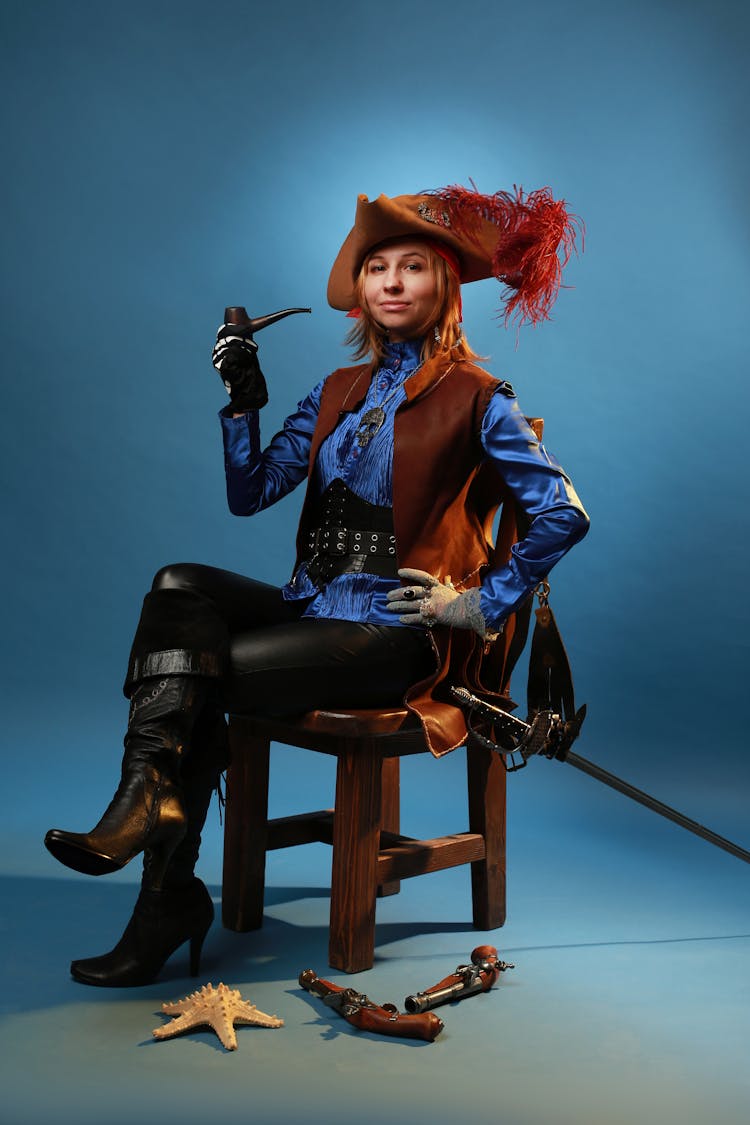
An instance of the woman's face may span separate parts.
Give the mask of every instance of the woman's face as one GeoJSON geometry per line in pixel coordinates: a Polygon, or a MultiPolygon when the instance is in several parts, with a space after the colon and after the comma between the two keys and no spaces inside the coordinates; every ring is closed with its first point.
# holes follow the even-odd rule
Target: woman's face
{"type": "Polygon", "coordinates": [[[424,325],[434,308],[437,292],[437,283],[425,245],[417,239],[394,242],[380,248],[369,258],[364,279],[364,297],[371,316],[388,332],[391,341],[397,342],[412,338],[424,325]]]}

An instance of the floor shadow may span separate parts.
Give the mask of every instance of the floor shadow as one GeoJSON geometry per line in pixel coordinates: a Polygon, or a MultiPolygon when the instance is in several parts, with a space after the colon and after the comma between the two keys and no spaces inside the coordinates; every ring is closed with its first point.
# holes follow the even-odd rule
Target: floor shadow
{"type": "MultiPolygon", "coordinates": [[[[189,974],[187,943],[170,958],[154,984],[137,988],[118,989],[85,987],[73,981],[68,974],[71,959],[100,955],[115,946],[129,917],[137,892],[137,885],[91,880],[0,877],[0,894],[5,907],[0,937],[0,963],[5,981],[0,1013],[7,1014],[103,999],[110,1003],[124,1002],[140,996],[185,995],[199,985],[189,974]]],[[[204,945],[199,982],[222,980],[235,986],[241,981],[297,980],[301,971],[312,966],[324,977],[328,971],[328,926],[309,921],[309,912],[301,908],[299,922],[283,921],[266,912],[263,929],[239,934],[220,927],[220,887],[209,886],[217,908],[217,917],[204,945]]],[[[381,948],[414,935],[459,932],[471,929],[471,922],[384,922],[376,927],[376,945],[381,948]]],[[[283,886],[266,889],[266,909],[330,896],[328,887],[283,886]]]]}
{"type": "MultiPolygon", "coordinates": [[[[99,955],[115,945],[130,915],[137,890],[135,885],[94,880],[0,877],[0,894],[5,908],[0,937],[0,962],[4,984],[0,1012],[6,1015],[65,1005],[103,1001],[109,1004],[154,997],[155,1011],[164,997],[179,998],[208,980],[238,987],[250,982],[297,982],[300,972],[310,967],[323,977],[341,978],[341,974],[328,968],[328,928],[325,908],[310,901],[329,898],[328,887],[272,886],[267,889],[263,929],[237,934],[222,928],[219,916],[219,886],[209,887],[217,905],[217,918],[205,944],[199,979],[188,975],[188,948],[186,944],[170,958],[155,983],[140,988],[100,989],[83,986],[71,980],[68,970],[71,958],[99,955]],[[297,903],[292,920],[274,917],[273,909],[297,903]]],[[[377,923],[375,967],[390,960],[389,946],[417,937],[465,934],[460,946],[466,961],[477,936],[470,921],[394,920],[377,923]]],[[[746,940],[748,933],[698,934],[653,938],[646,933],[640,938],[619,939],[616,935],[601,941],[503,946],[503,957],[511,958],[528,951],[746,940]]],[[[435,942],[413,945],[397,952],[399,957],[413,963],[436,957],[435,942]]],[[[331,1034],[338,1034],[338,1017],[331,1016],[331,1034]]],[[[358,982],[357,987],[366,991],[368,985],[358,982]]]]}
{"type": "Polygon", "coordinates": [[[658,938],[646,938],[614,939],[602,941],[588,942],[583,941],[568,943],[529,945],[506,947],[504,952],[516,954],[526,952],[550,951],[570,949],[608,948],[638,946],[675,945],[673,944],[744,940],[750,939],[750,933],[738,933],[736,934],[712,934],[658,938]]]}

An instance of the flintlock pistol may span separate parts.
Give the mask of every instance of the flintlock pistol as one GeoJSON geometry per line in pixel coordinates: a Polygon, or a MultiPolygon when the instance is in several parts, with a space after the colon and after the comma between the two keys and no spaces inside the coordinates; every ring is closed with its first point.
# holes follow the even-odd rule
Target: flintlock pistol
{"type": "Polygon", "coordinates": [[[337,1012],[357,1029],[393,1036],[421,1039],[432,1042],[443,1029],[444,1025],[441,1019],[431,1013],[417,1014],[402,1014],[393,1004],[375,1005],[368,997],[352,988],[343,988],[318,977],[313,969],[306,969],[299,975],[299,983],[306,990],[321,998],[324,1004],[337,1012]]]}
{"type": "Polygon", "coordinates": [[[457,1001],[469,996],[488,991],[504,970],[516,968],[513,964],[498,959],[496,947],[484,945],[474,948],[471,954],[471,965],[459,965],[453,973],[428,989],[405,998],[405,1007],[408,1013],[424,1013],[439,1005],[453,1001],[457,1001]]]}

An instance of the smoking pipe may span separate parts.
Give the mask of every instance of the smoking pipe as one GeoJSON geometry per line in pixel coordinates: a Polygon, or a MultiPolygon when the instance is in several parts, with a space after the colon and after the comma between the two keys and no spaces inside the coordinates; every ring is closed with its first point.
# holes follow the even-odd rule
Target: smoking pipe
{"type": "Polygon", "coordinates": [[[224,324],[240,326],[250,330],[250,336],[264,328],[289,315],[297,313],[311,313],[311,308],[290,308],[256,318],[250,318],[245,308],[241,306],[225,307],[224,324]]]}

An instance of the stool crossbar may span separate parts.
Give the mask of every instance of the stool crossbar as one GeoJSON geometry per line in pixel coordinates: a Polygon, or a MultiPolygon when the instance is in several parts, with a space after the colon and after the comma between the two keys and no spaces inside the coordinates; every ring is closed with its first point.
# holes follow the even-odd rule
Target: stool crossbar
{"type": "Polygon", "coordinates": [[[505,770],[499,755],[473,745],[467,752],[468,830],[424,841],[400,834],[400,757],[428,751],[420,725],[407,710],[314,711],[295,719],[230,716],[231,765],[228,771],[224,855],[222,917],[225,928],[246,932],[262,927],[266,851],[319,841],[332,845],[329,963],[336,970],[353,973],[370,968],[374,961],[376,897],[398,893],[401,880],[459,865],[470,864],[474,926],[485,931],[499,927],[505,919],[505,770]],[[335,756],[337,760],[335,807],[268,820],[268,791],[271,742],[335,756]]]}

